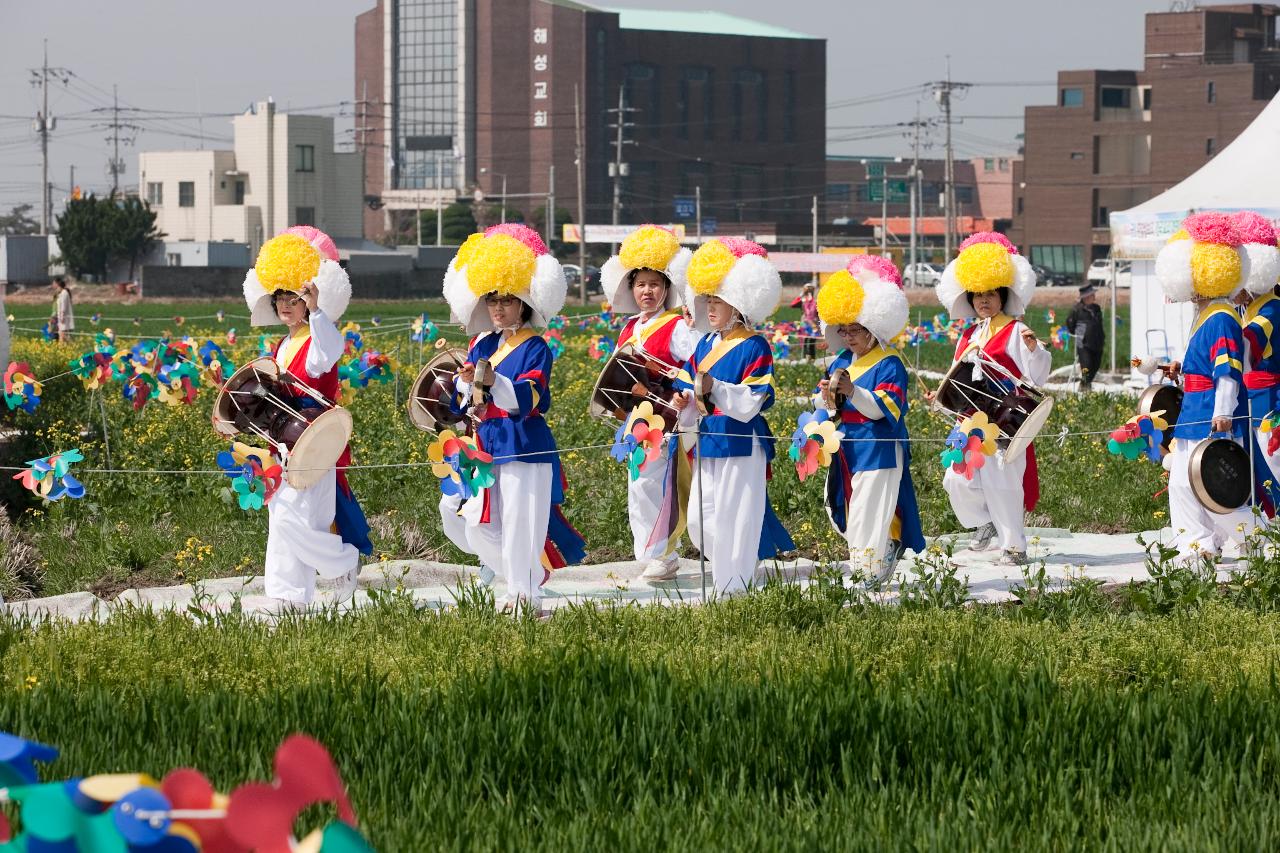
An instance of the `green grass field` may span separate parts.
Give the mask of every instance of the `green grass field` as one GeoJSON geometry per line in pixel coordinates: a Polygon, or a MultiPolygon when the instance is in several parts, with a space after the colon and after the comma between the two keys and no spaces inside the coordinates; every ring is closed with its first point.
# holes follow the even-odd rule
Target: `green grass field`
{"type": "MultiPolygon", "coordinates": [[[[89,589],[108,597],[125,588],[261,572],[267,513],[245,513],[230,503],[220,474],[85,474],[85,499],[42,505],[4,478],[15,524],[7,538],[0,590],[7,598],[89,589]]],[[[0,411],[0,426],[20,431],[8,446],[15,462],[78,446],[86,457],[81,469],[108,468],[116,469],[201,471],[215,468],[214,455],[225,446],[208,425],[214,392],[206,387],[192,406],[169,408],[155,401],[136,413],[114,385],[91,395],[73,375],[50,381],[36,413],[0,411]]],[[[566,513],[587,539],[590,563],[630,558],[625,503],[625,469],[600,448],[573,450],[611,443],[614,427],[588,418],[587,401],[601,365],[586,355],[590,337],[571,320],[565,334],[566,354],[557,361],[552,381],[554,404],[548,420],[562,449],[569,484],[566,513]]],[[[1097,531],[1138,530],[1160,526],[1165,505],[1158,466],[1124,461],[1105,452],[1105,434],[1039,442],[1044,495],[1031,524],[1097,531]]],[[[422,305],[354,303],[345,318],[361,324],[366,345],[392,355],[400,363],[399,382],[369,386],[349,405],[355,419],[353,447],[357,464],[424,463],[431,438],[408,424],[403,398],[425,352],[411,342],[406,320],[422,305]],[[383,316],[381,328],[370,325],[374,314],[383,316]]],[[[425,466],[352,470],[350,479],[371,520],[377,557],[461,559],[439,530],[437,482],[425,466]]],[[[801,483],[785,457],[774,464],[770,493],[775,506],[805,556],[840,560],[846,548],[827,520],[821,504],[821,477],[801,483]]],[[[909,423],[913,437],[935,441],[914,446],[912,465],[927,534],[957,530],[941,485],[940,449],[950,423],[926,409],[913,382],[909,423]]],[[[178,332],[223,343],[234,316],[221,325],[207,318],[220,306],[211,303],[143,304],[134,307],[79,305],[80,329],[94,331],[86,319],[95,309],[108,318],[142,316],[141,328],[103,320],[98,330],[112,323],[121,346],[140,328],[143,333],[178,332]],[[193,317],[178,328],[171,318],[180,313],[193,317]]],[[[1046,433],[1112,430],[1133,413],[1130,398],[1064,396],[1046,433]]],[[[779,365],[777,403],[767,415],[776,435],[787,439],[820,373],[816,366],[800,362],[779,365]]],[[[29,332],[18,331],[12,358],[29,361],[38,377],[54,376],[90,347],[91,337],[66,345],[43,343],[29,332]]],[[[240,365],[256,354],[258,337],[241,324],[231,360],[240,365]]],[[[919,349],[923,366],[943,367],[950,362],[950,344],[930,342],[919,349]]],[[[10,306],[20,330],[44,322],[36,306],[10,306]]],[[[437,322],[447,319],[442,305],[426,306],[437,322]]],[[[1044,313],[1029,318],[1047,336],[1044,313]]],[[[1069,364],[1069,354],[1057,350],[1054,365],[1069,364]]],[[[444,329],[452,342],[463,343],[459,331],[444,329]]],[[[228,302],[228,315],[243,310],[228,302]]]]}
{"type": "Polygon", "coordinates": [[[360,615],[265,626],[232,618],[220,625],[194,624],[182,616],[121,615],[104,624],[26,629],[1,625],[0,727],[64,748],[48,778],[111,770],[162,773],[175,766],[196,765],[223,789],[268,776],[273,747],[289,732],[304,730],[329,745],[372,842],[380,850],[467,849],[623,850],[1006,849],[1207,850],[1269,849],[1280,840],[1280,726],[1275,719],[1277,616],[1216,603],[1163,618],[1097,613],[1064,623],[1003,610],[951,611],[844,607],[821,596],[775,586],[748,598],[695,609],[574,609],[545,622],[505,619],[476,608],[445,616],[419,614],[393,598],[360,615]]]}

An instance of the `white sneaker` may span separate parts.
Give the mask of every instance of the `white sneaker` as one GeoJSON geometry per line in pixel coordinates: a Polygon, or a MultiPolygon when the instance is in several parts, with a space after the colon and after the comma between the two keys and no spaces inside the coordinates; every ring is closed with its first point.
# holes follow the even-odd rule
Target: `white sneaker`
{"type": "Polygon", "coordinates": [[[641,579],[649,582],[674,580],[677,575],[680,567],[677,559],[674,555],[668,559],[656,558],[650,561],[641,575],[641,579]]]}
{"type": "Polygon", "coordinates": [[[482,563],[479,568],[478,577],[481,584],[487,587],[492,585],[496,575],[495,571],[488,566],[482,563]]]}
{"type": "Polygon", "coordinates": [[[353,597],[358,585],[358,576],[360,569],[359,563],[342,576],[334,590],[334,600],[338,603],[346,601],[353,597]]]}
{"type": "Polygon", "coordinates": [[[1027,562],[1027,557],[1024,551],[1013,549],[1006,549],[1000,559],[997,561],[999,565],[1012,566],[1024,566],[1027,562]]]}
{"type": "Polygon", "coordinates": [[[988,522],[975,530],[969,545],[970,550],[977,551],[982,551],[987,550],[996,534],[996,530],[993,523],[988,522]]]}

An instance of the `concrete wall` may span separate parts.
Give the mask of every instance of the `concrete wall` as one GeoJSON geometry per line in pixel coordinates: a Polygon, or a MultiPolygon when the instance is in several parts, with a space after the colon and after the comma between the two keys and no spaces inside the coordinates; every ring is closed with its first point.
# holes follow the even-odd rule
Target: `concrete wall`
{"type": "Polygon", "coordinates": [[[192,151],[144,152],[139,155],[139,178],[140,196],[145,200],[149,198],[148,184],[160,184],[162,191],[160,203],[152,205],[157,215],[157,227],[171,239],[204,241],[227,239],[243,240],[245,235],[234,226],[235,219],[214,215],[220,206],[232,206],[235,199],[235,180],[240,179],[225,173],[236,169],[236,158],[233,151],[223,150],[192,151]],[[183,181],[193,183],[194,203],[189,207],[180,207],[180,185],[183,181]],[[219,226],[231,229],[225,233],[219,233],[219,226]]]}
{"type": "Polygon", "coordinates": [[[36,284],[48,283],[50,279],[48,268],[49,250],[48,237],[32,235],[30,236],[10,236],[0,237],[0,283],[13,283],[36,284]]]}
{"type": "MultiPolygon", "coordinates": [[[[149,298],[182,297],[197,297],[231,299],[242,298],[245,267],[177,267],[148,265],[141,269],[141,280],[144,295],[149,298]]],[[[442,295],[444,268],[434,268],[387,272],[353,273],[352,278],[353,299],[410,299],[437,298],[442,295]]]]}

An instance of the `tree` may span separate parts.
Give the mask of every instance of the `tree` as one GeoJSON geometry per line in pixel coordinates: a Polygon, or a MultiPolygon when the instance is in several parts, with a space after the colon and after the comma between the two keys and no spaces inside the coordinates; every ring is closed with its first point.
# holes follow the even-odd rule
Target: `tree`
{"type": "MultiPolygon", "coordinates": [[[[573,218],[568,210],[557,206],[555,210],[555,232],[552,236],[552,243],[561,243],[562,224],[573,223],[573,218]]],[[[544,204],[534,209],[530,220],[527,224],[545,238],[547,206],[544,204]]],[[[553,248],[549,244],[548,248],[553,248]]]]}
{"type": "Polygon", "coordinates": [[[133,281],[138,260],[147,254],[155,244],[167,236],[155,227],[156,214],[145,201],[135,197],[124,198],[117,206],[113,219],[111,254],[115,257],[129,260],[129,269],[128,280],[133,281]]]}
{"type": "Polygon", "coordinates": [[[19,204],[14,206],[9,214],[0,216],[0,234],[9,235],[31,235],[39,233],[39,223],[29,215],[33,208],[32,204],[19,204]]]}
{"type": "Polygon", "coordinates": [[[70,201],[65,211],[57,217],[59,247],[68,271],[77,276],[93,275],[105,280],[111,260],[128,260],[130,266],[129,279],[133,278],[137,263],[164,234],[155,228],[156,215],[144,201],[134,198],[120,200],[113,197],[100,199],[91,193],[87,198],[70,201]]]}
{"type": "Polygon", "coordinates": [[[63,213],[57,216],[58,238],[60,252],[68,271],[78,277],[93,275],[105,280],[113,246],[112,236],[116,207],[111,199],[99,199],[93,193],[85,198],[70,201],[63,213]]]}
{"type": "MultiPolygon", "coordinates": [[[[442,215],[442,225],[441,232],[442,242],[447,245],[460,245],[469,236],[478,230],[477,222],[473,216],[470,202],[455,202],[444,208],[442,215]]],[[[421,210],[421,232],[423,245],[435,245],[437,230],[436,212],[433,208],[421,210]]],[[[416,229],[414,234],[405,235],[411,244],[417,240],[416,229]]]]}

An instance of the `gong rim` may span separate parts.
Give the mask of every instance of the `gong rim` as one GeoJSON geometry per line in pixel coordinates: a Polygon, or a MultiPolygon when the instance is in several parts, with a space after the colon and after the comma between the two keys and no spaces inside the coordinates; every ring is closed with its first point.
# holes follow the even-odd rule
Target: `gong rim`
{"type": "Polygon", "coordinates": [[[240,430],[234,426],[233,420],[236,409],[231,393],[243,383],[235,380],[250,373],[259,373],[268,374],[270,378],[278,380],[282,369],[273,357],[259,356],[236,370],[222,384],[212,412],[212,422],[214,430],[221,436],[229,438],[242,434],[240,430]]]}
{"type": "Polygon", "coordinates": [[[1054,406],[1054,399],[1046,395],[1035,408],[1027,416],[1023,423],[1011,438],[1005,453],[1005,459],[1012,459],[1025,452],[1047,423],[1054,406]]]}
{"type": "Polygon", "coordinates": [[[1189,460],[1188,477],[1194,495],[1205,508],[1216,514],[1225,515],[1236,511],[1248,505],[1252,486],[1252,473],[1248,451],[1234,440],[1225,438],[1202,439],[1193,449],[1189,460]],[[1209,453],[1223,452],[1235,457],[1245,482],[1250,485],[1244,489],[1244,500],[1239,504],[1233,507],[1223,503],[1210,491],[1210,487],[1206,484],[1201,470],[1209,453]]]}
{"type": "Polygon", "coordinates": [[[318,482],[336,463],[349,442],[353,429],[352,417],[345,408],[335,407],[319,415],[301,435],[290,452],[286,469],[286,479],[295,489],[304,490],[318,482]]]}
{"type": "MultiPolygon", "coordinates": [[[[426,395],[420,393],[423,386],[429,383],[443,362],[451,362],[459,368],[465,360],[466,353],[457,348],[451,348],[437,353],[422,367],[410,388],[409,397],[406,406],[409,418],[415,427],[425,432],[438,432],[443,421],[437,419],[419,400],[426,395]]],[[[460,416],[455,421],[449,422],[445,427],[463,423],[466,419],[460,416]]]]}

